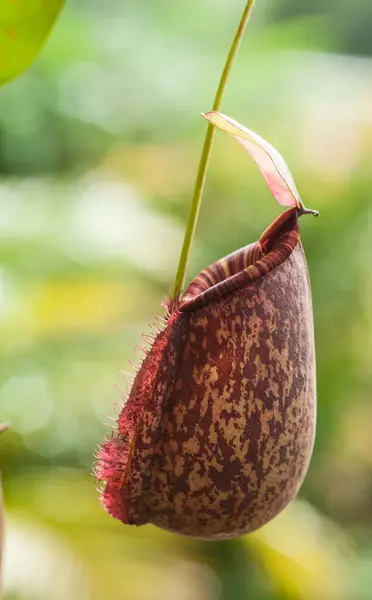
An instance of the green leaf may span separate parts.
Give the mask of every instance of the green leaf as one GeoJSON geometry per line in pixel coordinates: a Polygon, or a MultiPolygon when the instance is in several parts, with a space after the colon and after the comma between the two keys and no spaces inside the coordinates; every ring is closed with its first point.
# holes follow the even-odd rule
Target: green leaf
{"type": "Polygon", "coordinates": [[[57,17],[64,3],[64,0],[0,0],[0,85],[8,82],[28,68],[36,56],[45,40],[57,17]]]}

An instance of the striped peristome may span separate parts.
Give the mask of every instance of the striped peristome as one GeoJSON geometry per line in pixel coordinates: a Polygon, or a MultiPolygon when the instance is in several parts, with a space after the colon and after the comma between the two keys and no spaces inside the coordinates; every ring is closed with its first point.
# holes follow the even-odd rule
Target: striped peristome
{"type": "Polygon", "coordinates": [[[264,256],[260,244],[256,242],[245,247],[225,257],[214,263],[201,272],[193,281],[188,288],[182,299],[182,307],[190,301],[192,306],[192,300],[196,297],[224,281],[226,281],[234,275],[245,270],[264,256]]]}
{"type": "Polygon", "coordinates": [[[191,283],[182,298],[180,305],[181,311],[188,311],[209,301],[233,291],[253,280],[262,277],[284,261],[294,249],[299,239],[299,234],[297,222],[297,209],[291,209],[278,218],[262,235],[259,241],[251,244],[225,257],[214,263],[201,272],[191,283]]]}

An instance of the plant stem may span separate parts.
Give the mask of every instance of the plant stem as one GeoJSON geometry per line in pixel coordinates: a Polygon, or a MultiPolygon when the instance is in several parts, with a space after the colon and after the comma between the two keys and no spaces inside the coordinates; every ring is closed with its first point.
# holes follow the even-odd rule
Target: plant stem
{"type": "MultiPolygon", "coordinates": [[[[201,202],[206,176],[207,169],[210,157],[215,134],[215,128],[209,123],[201,156],[188,218],[186,229],[177,272],[174,286],[172,294],[173,299],[177,297],[181,292],[183,288],[188,260],[190,252],[191,245],[194,235],[201,202]]],[[[213,110],[219,111],[222,101],[223,95],[227,85],[233,64],[246,28],[255,0],[247,0],[241,19],[233,40],[219,83],[213,105],[213,110]]]]}

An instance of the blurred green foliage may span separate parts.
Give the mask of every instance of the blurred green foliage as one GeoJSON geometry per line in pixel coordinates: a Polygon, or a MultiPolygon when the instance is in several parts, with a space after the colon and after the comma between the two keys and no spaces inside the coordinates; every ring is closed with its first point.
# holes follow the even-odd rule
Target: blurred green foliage
{"type": "MultiPolygon", "coordinates": [[[[137,358],[133,350],[173,282],[205,126],[198,113],[210,108],[219,73],[243,3],[239,0],[125,1],[76,0],[68,3],[37,62],[21,77],[0,91],[0,421],[9,420],[12,429],[0,438],[0,463],[4,482],[8,527],[5,573],[5,600],[120,600],[249,600],[369,599],[372,587],[372,406],[372,332],[370,255],[372,213],[370,156],[372,151],[370,2],[312,2],[258,0],[222,109],[273,143],[287,159],[305,204],[320,210],[320,219],[303,218],[301,228],[312,281],[316,336],[319,412],[315,454],[299,499],[263,530],[240,540],[214,544],[184,539],[149,527],[129,529],[107,516],[99,505],[90,473],[94,447],[105,431],[105,415],[120,398],[119,370],[137,358]]],[[[210,262],[256,239],[279,210],[247,155],[231,140],[218,134],[189,271],[189,279],[210,262]]]]}

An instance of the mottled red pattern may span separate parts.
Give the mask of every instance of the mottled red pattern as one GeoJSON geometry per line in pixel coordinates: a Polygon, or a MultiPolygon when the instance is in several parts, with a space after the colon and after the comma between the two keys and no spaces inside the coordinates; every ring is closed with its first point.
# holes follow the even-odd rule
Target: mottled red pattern
{"type": "Polygon", "coordinates": [[[119,435],[103,445],[97,470],[99,478],[106,482],[103,500],[108,511],[123,522],[137,525],[149,522],[186,535],[207,538],[229,538],[256,529],[276,515],[295,495],[305,475],[312,451],[315,427],[315,378],[312,311],[306,262],[298,236],[297,209],[291,209],[279,217],[261,237],[253,252],[243,249],[238,253],[210,267],[207,278],[201,275],[194,280],[178,306],[174,307],[165,329],[157,338],[136,379],[128,401],[118,419],[119,435]],[[205,281],[219,272],[219,282],[206,289],[205,281]],[[248,257],[260,257],[252,263],[248,257]]]}

